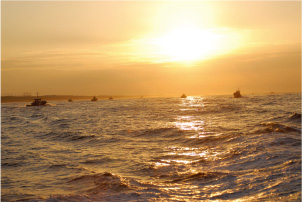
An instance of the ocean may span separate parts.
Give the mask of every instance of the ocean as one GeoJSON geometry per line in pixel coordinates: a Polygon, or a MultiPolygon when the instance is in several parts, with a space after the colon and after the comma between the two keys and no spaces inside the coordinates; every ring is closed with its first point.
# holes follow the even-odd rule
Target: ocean
{"type": "Polygon", "coordinates": [[[41,107],[25,107],[26,103],[2,103],[1,108],[1,201],[30,201],[34,202],[79,201],[208,201],[301,201],[301,94],[275,94],[249,95],[237,99],[230,96],[197,96],[184,99],[176,97],[119,99],[92,101],[76,101],[72,102],[62,101],[51,102],[51,106],[41,107]]]}

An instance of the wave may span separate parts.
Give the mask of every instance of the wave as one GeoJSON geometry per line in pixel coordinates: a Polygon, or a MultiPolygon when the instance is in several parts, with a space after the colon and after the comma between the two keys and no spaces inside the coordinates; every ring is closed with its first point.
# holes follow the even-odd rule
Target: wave
{"type": "Polygon", "coordinates": [[[1,165],[3,167],[18,167],[23,166],[24,162],[2,162],[1,165]]]}
{"type": "Polygon", "coordinates": [[[296,139],[288,137],[284,138],[279,138],[274,141],[275,142],[270,143],[271,146],[280,145],[285,145],[292,146],[294,147],[299,146],[301,145],[301,141],[300,139],[296,139]]]}
{"type": "Polygon", "coordinates": [[[179,128],[172,127],[168,127],[170,128],[164,128],[148,129],[132,131],[131,132],[129,135],[134,137],[138,137],[155,138],[169,138],[182,137],[180,136],[184,133],[183,131],[178,129],[179,128]]]}
{"type": "Polygon", "coordinates": [[[119,191],[122,189],[130,189],[130,185],[128,185],[125,181],[125,180],[118,176],[112,174],[108,172],[104,172],[106,173],[95,174],[85,175],[78,177],[72,179],[67,182],[69,184],[73,184],[77,186],[82,186],[83,191],[86,193],[92,193],[101,192],[110,189],[114,190],[119,191]]]}
{"type": "Polygon", "coordinates": [[[288,118],[293,119],[297,119],[301,120],[301,114],[295,112],[288,118]]]}
{"type": "Polygon", "coordinates": [[[73,118],[73,119],[62,118],[54,120],[49,119],[47,117],[43,119],[43,120],[47,122],[49,121],[49,123],[46,123],[51,127],[55,128],[57,127],[62,129],[67,128],[71,128],[75,125],[73,125],[76,121],[77,120],[73,118]]]}
{"type": "Polygon", "coordinates": [[[79,141],[83,141],[87,140],[96,139],[96,135],[83,135],[82,133],[76,132],[62,131],[58,131],[60,132],[50,132],[45,134],[39,135],[36,136],[40,138],[45,138],[58,141],[65,141],[70,142],[79,141]]]}
{"type": "Polygon", "coordinates": [[[195,112],[197,114],[208,114],[225,113],[234,112],[242,110],[242,106],[238,105],[230,104],[219,104],[215,105],[210,105],[197,108],[197,111],[196,109],[192,109],[192,112],[195,112]]]}
{"type": "Polygon", "coordinates": [[[49,169],[53,169],[57,170],[58,169],[67,168],[67,164],[51,164],[53,165],[49,165],[48,168],[49,169]]]}
{"type": "Polygon", "coordinates": [[[174,180],[169,183],[189,182],[202,183],[210,183],[210,181],[215,181],[220,178],[223,177],[228,176],[230,177],[228,173],[218,172],[199,172],[197,173],[192,174],[188,175],[185,175],[180,178],[174,180]]]}
{"type": "Polygon", "coordinates": [[[238,138],[243,134],[236,132],[232,132],[232,131],[230,132],[224,133],[210,134],[212,133],[205,135],[207,136],[202,135],[204,136],[200,138],[188,138],[183,140],[184,143],[188,144],[188,146],[196,147],[197,146],[203,146],[208,145],[206,146],[220,144],[229,143],[232,141],[236,141],[236,138],[238,138]]]}
{"type": "Polygon", "coordinates": [[[273,122],[267,122],[265,123],[261,123],[260,126],[264,126],[266,128],[255,131],[255,133],[271,133],[276,132],[283,133],[294,132],[301,133],[301,130],[297,128],[284,125],[284,124],[273,122]]]}
{"type": "Polygon", "coordinates": [[[124,178],[109,172],[103,172],[105,173],[92,174],[79,176],[72,179],[66,183],[74,187],[78,192],[80,189],[80,193],[89,195],[92,201],[127,201],[127,199],[137,200],[145,198],[145,199],[157,197],[161,192],[156,185],[149,184],[145,183],[141,183],[133,179],[128,178],[124,178]],[[95,196],[95,200],[92,200],[93,196],[95,196]]]}
{"type": "Polygon", "coordinates": [[[289,116],[287,120],[288,122],[296,124],[301,128],[301,114],[295,112],[293,113],[289,116]]]}
{"type": "Polygon", "coordinates": [[[91,164],[89,165],[98,164],[103,164],[115,161],[116,160],[118,159],[114,159],[109,157],[105,157],[103,158],[91,158],[81,162],[81,163],[86,164],[91,164]]]}

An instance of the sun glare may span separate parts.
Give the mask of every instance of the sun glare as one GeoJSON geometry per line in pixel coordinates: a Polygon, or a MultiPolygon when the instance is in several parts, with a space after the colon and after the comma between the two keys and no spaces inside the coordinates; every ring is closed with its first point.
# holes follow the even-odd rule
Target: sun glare
{"type": "Polygon", "coordinates": [[[192,61],[203,60],[211,58],[218,55],[226,53],[235,49],[238,45],[238,36],[226,28],[216,29],[200,29],[196,27],[185,27],[185,26],[173,30],[159,37],[153,38],[151,44],[155,45],[156,54],[161,62],[178,61],[192,61]]]}
{"type": "Polygon", "coordinates": [[[210,31],[200,30],[189,28],[181,28],[171,32],[166,35],[155,40],[155,44],[159,45],[160,51],[159,53],[168,57],[173,61],[182,60],[188,60],[203,59],[209,56],[214,53],[217,48],[218,44],[217,43],[219,39],[219,35],[216,34],[210,31]]]}

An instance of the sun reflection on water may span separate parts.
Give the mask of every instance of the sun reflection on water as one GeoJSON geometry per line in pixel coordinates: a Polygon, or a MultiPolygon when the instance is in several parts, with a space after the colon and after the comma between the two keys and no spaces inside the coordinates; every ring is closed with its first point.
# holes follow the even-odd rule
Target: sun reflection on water
{"type": "MultiPolygon", "coordinates": [[[[207,187],[207,184],[203,188],[204,190],[200,189],[200,186],[196,186],[186,182],[197,179],[202,179],[203,174],[204,172],[206,176],[210,169],[208,162],[215,162],[220,159],[221,159],[225,152],[217,145],[205,145],[200,147],[193,144],[189,146],[172,145],[165,148],[165,155],[161,158],[153,165],[156,170],[155,176],[159,176],[162,171],[169,172],[168,176],[172,179],[172,184],[161,187],[171,196],[170,200],[183,201],[190,201],[184,196],[188,193],[195,195],[193,200],[198,200],[202,198],[219,196],[225,193],[218,192],[220,184],[214,185],[217,187],[207,187]],[[213,193],[209,194],[208,190],[215,190],[213,193]],[[178,193],[183,193],[183,195],[178,193]]],[[[181,99],[179,106],[180,114],[173,123],[176,128],[181,131],[185,131],[185,138],[193,143],[194,143],[194,139],[198,139],[217,138],[223,134],[206,130],[208,122],[199,112],[204,110],[205,104],[203,100],[204,98],[190,96],[185,99],[181,99]]],[[[204,179],[207,180],[212,177],[209,173],[209,178],[205,177],[204,179]]]]}
{"type": "MultiPolygon", "coordinates": [[[[195,108],[196,107],[203,107],[205,106],[204,104],[204,100],[203,102],[204,98],[203,97],[199,97],[189,96],[186,98],[181,100],[180,106],[185,107],[195,108]]],[[[184,110],[188,108],[183,108],[179,110],[184,110]]],[[[188,110],[190,110],[189,108],[188,110]]]]}
{"type": "Polygon", "coordinates": [[[193,120],[189,117],[179,117],[179,121],[177,122],[175,122],[175,126],[181,130],[188,130],[197,131],[205,129],[203,127],[204,122],[199,120],[193,120]],[[190,122],[187,122],[188,121],[190,122]]]}
{"type": "MultiPolygon", "coordinates": [[[[195,131],[203,131],[204,129],[204,120],[200,120],[200,117],[195,114],[192,115],[180,116],[179,115],[176,119],[175,126],[181,130],[186,130],[186,131],[190,130],[195,131]]],[[[205,106],[204,105],[203,99],[205,98],[199,97],[188,96],[186,99],[181,99],[180,108],[179,110],[182,111],[198,111],[205,106]]]]}

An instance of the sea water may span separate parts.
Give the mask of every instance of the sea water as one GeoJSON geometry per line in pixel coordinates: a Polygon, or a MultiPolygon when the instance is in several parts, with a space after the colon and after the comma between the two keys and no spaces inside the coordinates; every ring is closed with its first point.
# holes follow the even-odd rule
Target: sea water
{"type": "Polygon", "coordinates": [[[25,107],[26,103],[2,103],[1,124],[1,188],[2,201],[172,201],[201,201],[205,200],[244,201],[301,201],[301,94],[269,94],[265,95],[251,95],[238,99],[227,96],[200,96],[183,99],[177,97],[100,100],[96,102],[86,101],[77,101],[71,102],[63,101],[51,102],[52,106],[42,107],[25,107]]]}

